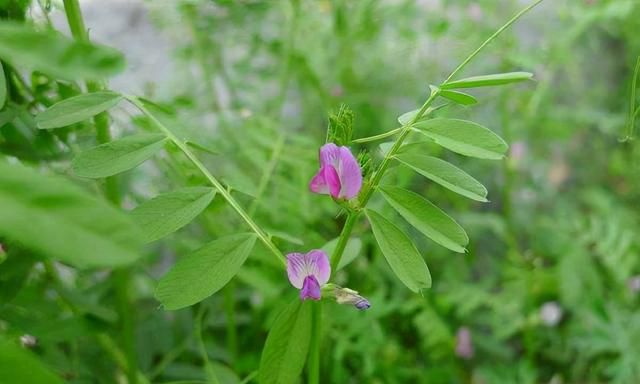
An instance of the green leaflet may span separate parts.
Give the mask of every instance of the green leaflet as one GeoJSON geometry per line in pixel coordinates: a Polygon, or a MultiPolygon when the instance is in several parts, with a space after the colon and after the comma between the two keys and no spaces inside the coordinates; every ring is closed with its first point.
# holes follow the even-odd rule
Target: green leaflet
{"type": "Polygon", "coordinates": [[[139,256],[137,251],[142,244],[139,230],[127,215],[108,204],[98,199],[61,177],[45,176],[27,167],[0,162],[0,207],[2,207],[2,220],[0,220],[0,236],[5,236],[46,257],[68,263],[77,267],[97,267],[118,266],[134,262],[139,256]]]}
{"type": "Polygon", "coordinates": [[[413,125],[415,130],[431,139],[438,144],[450,150],[463,155],[484,159],[498,160],[503,158],[508,149],[507,143],[499,136],[494,133],[490,130],[476,123],[469,121],[457,119],[436,118],[419,122],[413,125]]]}
{"type": "Polygon", "coordinates": [[[439,95],[456,103],[463,105],[472,105],[478,103],[477,99],[473,96],[462,92],[447,90],[440,90],[439,95]]]}
{"type": "Polygon", "coordinates": [[[303,302],[296,297],[277,317],[271,327],[261,356],[258,383],[263,384],[293,384],[298,383],[304,366],[309,348],[311,331],[311,306],[316,303],[303,302]]]}
{"type": "Polygon", "coordinates": [[[380,214],[370,209],[366,209],[365,213],[371,225],[374,236],[382,252],[394,273],[404,285],[414,292],[418,292],[423,289],[431,287],[432,282],[428,267],[416,248],[407,235],[403,233],[400,229],[380,214]]]}
{"type": "Polygon", "coordinates": [[[167,310],[173,310],[187,307],[203,300],[216,292],[226,285],[236,274],[249,255],[254,245],[256,237],[252,234],[238,234],[220,238],[209,243],[191,254],[180,259],[170,271],[160,279],[155,295],[167,310]]]}
{"type": "Polygon", "coordinates": [[[203,211],[208,206],[215,196],[215,189],[207,187],[189,187],[159,195],[141,204],[131,212],[131,216],[144,233],[144,242],[151,242],[162,238],[176,231],[189,223],[203,211]]]}
{"type": "Polygon", "coordinates": [[[15,68],[37,70],[55,77],[67,80],[85,79],[98,80],[112,76],[125,69],[125,57],[118,51],[112,48],[86,42],[77,41],[51,30],[36,30],[31,25],[6,21],[1,21],[0,26],[0,58],[12,64],[15,68]]]}
{"type": "Polygon", "coordinates": [[[113,107],[122,100],[122,96],[114,92],[105,91],[105,92],[86,93],[63,100],[53,105],[46,110],[38,114],[35,118],[38,128],[45,129],[64,127],[90,118],[113,107]]]}
{"type": "Polygon", "coordinates": [[[439,184],[461,195],[480,202],[487,202],[486,196],[488,192],[482,184],[462,170],[451,164],[441,159],[429,156],[405,153],[396,155],[395,158],[422,175],[439,184]]]}
{"type": "Polygon", "coordinates": [[[379,189],[389,204],[404,218],[414,227],[431,239],[437,243],[453,251],[461,253],[465,253],[465,247],[468,243],[469,239],[463,228],[443,211],[426,199],[415,193],[401,188],[390,186],[381,186],[379,189]]]}
{"type": "Polygon", "coordinates": [[[161,149],[162,149],[168,139],[164,134],[139,134],[106,143],[80,153],[73,159],[72,166],[75,174],[82,177],[93,178],[101,178],[111,176],[128,170],[137,166],[152,156],[161,149]]]}
{"type": "Polygon", "coordinates": [[[440,85],[440,88],[444,90],[448,89],[467,88],[471,88],[493,86],[501,85],[528,80],[532,78],[534,74],[527,72],[512,72],[506,73],[476,76],[453,81],[440,85]]]}
{"type": "Polygon", "coordinates": [[[36,355],[15,344],[0,335],[0,383],[17,383],[40,384],[64,384],[63,380],[56,374],[51,371],[38,359],[36,355]]]}
{"type": "MultiPolygon", "coordinates": [[[[349,239],[343,253],[342,257],[338,266],[338,270],[342,269],[347,265],[351,263],[359,254],[361,250],[362,246],[362,241],[358,238],[349,238],[349,239]]],[[[339,238],[335,238],[321,247],[327,254],[331,259],[334,251],[337,245],[339,238]]],[[[336,271],[332,271],[333,274],[336,271]]]]}

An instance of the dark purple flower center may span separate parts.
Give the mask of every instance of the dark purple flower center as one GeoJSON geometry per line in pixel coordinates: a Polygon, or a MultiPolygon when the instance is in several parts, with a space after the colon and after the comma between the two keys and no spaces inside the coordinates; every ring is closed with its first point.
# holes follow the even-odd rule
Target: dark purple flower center
{"type": "Polygon", "coordinates": [[[316,300],[320,300],[321,296],[320,286],[317,280],[312,274],[304,278],[303,286],[300,292],[300,298],[303,300],[309,299],[316,300]]]}

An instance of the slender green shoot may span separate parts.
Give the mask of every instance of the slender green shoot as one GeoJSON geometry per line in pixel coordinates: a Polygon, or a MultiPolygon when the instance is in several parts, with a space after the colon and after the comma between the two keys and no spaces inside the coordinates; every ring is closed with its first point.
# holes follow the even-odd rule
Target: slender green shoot
{"type": "Polygon", "coordinates": [[[218,192],[245,222],[271,252],[286,266],[286,260],[283,254],[274,244],[266,233],[251,217],[231,194],[216,177],[211,174],[205,166],[191,150],[184,140],[179,139],[172,131],[161,122],[149,111],[141,100],[134,96],[125,96],[125,98],[151,120],[153,124],[163,132],[185,155],[203,175],[218,192]]]}
{"type": "Polygon", "coordinates": [[[640,109],[636,107],[637,101],[636,94],[638,86],[638,79],[640,71],[640,56],[638,56],[635,67],[634,72],[632,79],[631,86],[630,102],[629,109],[629,117],[627,123],[627,130],[626,137],[623,138],[622,141],[628,141],[634,139],[635,124],[635,120],[637,116],[640,109]]]}

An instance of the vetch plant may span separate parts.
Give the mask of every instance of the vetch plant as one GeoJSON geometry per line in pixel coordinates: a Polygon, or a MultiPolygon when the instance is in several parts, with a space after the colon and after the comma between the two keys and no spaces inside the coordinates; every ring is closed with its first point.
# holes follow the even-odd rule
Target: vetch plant
{"type": "MultiPolygon", "coordinates": [[[[119,57],[108,50],[93,49],[115,64],[103,69],[96,64],[95,71],[81,72],[82,78],[90,79],[87,93],[75,96],[54,104],[36,117],[36,125],[42,130],[55,130],[92,118],[98,127],[99,145],[76,154],[72,162],[72,171],[76,176],[104,181],[111,203],[120,204],[115,176],[138,166],[170,146],[184,155],[207,184],[181,188],[161,194],[141,204],[127,215],[115,212],[74,188],[65,189],[57,179],[46,180],[53,190],[57,189],[122,223],[119,242],[102,242],[101,232],[109,228],[99,213],[95,222],[83,222],[69,212],[69,219],[85,244],[99,243],[103,252],[83,263],[100,266],[113,254],[121,255],[109,265],[123,265],[136,260],[134,249],[141,244],[157,241],[181,229],[202,213],[216,197],[223,199],[248,229],[212,240],[189,255],[181,258],[158,283],[155,295],[165,310],[175,310],[196,304],[221,290],[240,270],[259,240],[282,267],[282,278],[286,274],[292,286],[299,290],[299,296],[283,309],[276,318],[266,340],[259,367],[259,382],[284,384],[298,382],[307,361],[308,383],[320,383],[320,354],[323,298],[330,298],[361,310],[371,307],[370,301],[355,290],[330,283],[331,272],[339,269],[354,228],[363,213],[366,218],[382,254],[399,280],[412,291],[418,293],[432,285],[430,271],[419,250],[396,223],[367,205],[376,192],[413,227],[435,242],[455,252],[464,253],[469,240],[463,228],[436,205],[414,192],[382,183],[392,163],[397,163],[460,195],[479,202],[487,202],[487,190],[479,181],[449,162],[423,153],[405,142],[410,135],[419,135],[457,154],[480,159],[498,160],[503,158],[508,149],[506,142],[490,130],[477,123],[458,119],[432,118],[434,112],[452,103],[463,105],[476,104],[476,98],[459,90],[503,85],[530,80],[532,73],[513,72],[454,79],[486,46],[524,14],[543,0],[538,0],[517,14],[472,53],[439,85],[430,87],[429,96],[419,109],[405,113],[397,119],[401,127],[370,137],[353,139],[353,115],[344,107],[333,122],[319,153],[320,167],[316,175],[310,175],[309,190],[314,193],[330,195],[346,217],[338,239],[330,256],[323,250],[312,250],[307,253],[284,253],[232,193],[232,189],[207,168],[188,142],[177,135],[162,117],[162,113],[150,100],[105,90],[101,83],[90,82],[120,66],[119,57]],[[122,102],[128,102],[150,121],[155,132],[137,134],[111,140],[107,126],[99,124],[109,110],[122,102]],[[381,146],[383,157],[375,165],[373,153],[367,153],[358,160],[349,147],[394,137],[393,141],[381,146]],[[435,107],[437,100],[447,103],[435,107]]],[[[33,172],[0,165],[16,184],[27,190],[35,184],[33,172]]],[[[77,249],[64,247],[67,233],[60,233],[59,259],[77,263],[77,249]]],[[[75,1],[66,2],[73,31],[84,30],[75,1]]],[[[23,196],[15,202],[28,216],[30,196],[23,196]]],[[[128,367],[129,382],[136,382],[137,374],[130,353],[128,367]]],[[[8,227],[4,230],[18,240],[29,241],[25,234],[8,227]]],[[[14,34],[33,33],[8,24],[0,27],[14,34]]],[[[16,61],[37,62],[31,55],[16,56],[16,61]]],[[[63,77],[71,74],[54,66],[53,74],[63,77]]],[[[89,44],[85,31],[79,37],[81,47],[89,44]]],[[[55,225],[47,222],[38,227],[56,232],[55,225]]],[[[56,37],[48,39],[64,48],[65,41],[56,37]]],[[[217,382],[214,370],[208,369],[209,376],[217,382]]],[[[17,48],[7,44],[0,53],[17,48]]]]}

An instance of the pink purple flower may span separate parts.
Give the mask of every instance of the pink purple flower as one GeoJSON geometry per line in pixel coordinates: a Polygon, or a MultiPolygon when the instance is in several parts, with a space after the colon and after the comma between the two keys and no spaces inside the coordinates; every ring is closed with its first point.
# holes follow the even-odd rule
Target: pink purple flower
{"type": "Polygon", "coordinates": [[[459,357],[467,360],[473,358],[474,354],[471,331],[468,327],[460,327],[456,334],[455,354],[459,357]]]}
{"type": "Polygon", "coordinates": [[[321,147],[319,153],[320,169],[311,181],[309,187],[312,192],[323,194],[328,194],[335,198],[340,198],[351,199],[357,196],[362,186],[362,171],[356,159],[348,148],[344,146],[338,146],[332,143],[328,143],[321,147]]]}
{"type": "Polygon", "coordinates": [[[321,250],[312,250],[306,254],[298,253],[291,253],[287,255],[287,272],[289,280],[294,287],[300,289],[300,296],[301,300],[305,300],[309,299],[316,300],[320,300],[321,296],[321,287],[328,282],[330,276],[331,270],[329,259],[326,253],[321,250]]]}

